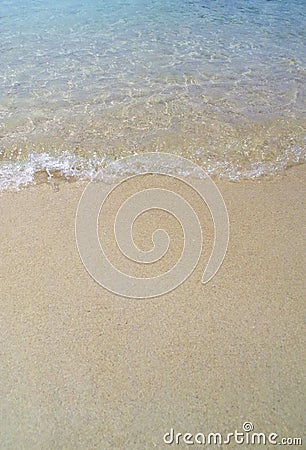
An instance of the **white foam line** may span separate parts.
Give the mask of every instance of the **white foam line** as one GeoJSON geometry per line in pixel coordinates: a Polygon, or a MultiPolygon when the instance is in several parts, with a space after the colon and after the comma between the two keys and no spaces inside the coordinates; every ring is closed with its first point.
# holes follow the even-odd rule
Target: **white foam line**
{"type": "MultiPolygon", "coordinates": [[[[36,183],[35,178],[35,174],[42,172],[47,173],[50,182],[55,172],[66,179],[73,178],[87,180],[100,179],[104,179],[103,167],[112,159],[106,156],[101,158],[93,157],[88,159],[67,151],[57,157],[50,156],[48,153],[31,153],[26,161],[4,162],[0,163],[0,190],[17,190],[23,187],[36,183]]],[[[202,167],[208,174],[233,181],[239,181],[243,179],[256,179],[265,176],[271,177],[283,171],[288,167],[305,162],[306,160],[306,150],[297,147],[293,147],[288,150],[285,150],[274,160],[267,162],[258,161],[250,162],[248,168],[239,167],[229,160],[217,161],[213,164],[205,161],[205,151],[197,150],[197,156],[202,156],[202,167]]],[[[107,177],[110,182],[115,181],[117,175],[123,175],[121,164],[119,159],[114,167],[116,169],[107,177]]],[[[149,165],[146,167],[145,159],[141,166],[137,165],[123,169],[131,174],[137,174],[141,169],[152,170],[149,165]]],[[[169,174],[173,173],[185,176],[192,175],[197,176],[200,174],[194,173],[190,174],[185,171],[183,167],[168,167],[169,174]]],[[[161,164],[163,164],[162,154],[161,156],[161,164]]]]}

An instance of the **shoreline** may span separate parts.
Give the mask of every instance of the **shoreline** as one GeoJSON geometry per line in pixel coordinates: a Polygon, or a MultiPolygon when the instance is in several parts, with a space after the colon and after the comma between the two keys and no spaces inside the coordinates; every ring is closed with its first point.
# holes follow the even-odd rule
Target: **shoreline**
{"type": "MultiPolygon", "coordinates": [[[[33,449],[48,448],[101,448],[150,449],[163,447],[163,435],[172,429],[182,432],[224,433],[240,429],[244,421],[252,421],[255,432],[277,433],[283,437],[302,437],[305,412],[305,387],[303,383],[305,356],[303,341],[305,244],[302,233],[305,220],[305,180],[306,168],[304,164],[287,170],[284,175],[268,180],[234,182],[215,180],[227,205],[230,221],[230,240],[227,255],[217,275],[206,285],[201,285],[201,275],[209,249],[209,241],[197,268],[186,282],[170,293],[154,299],[130,300],[111,294],[92,280],[81,263],[75,244],[74,221],[79,198],[87,182],[60,183],[56,192],[49,184],[34,185],[19,192],[0,192],[1,217],[0,324],[0,390],[1,406],[0,447],[33,449]]],[[[135,229],[137,240],[148,239],[154,219],[135,229]]],[[[199,199],[193,199],[194,204],[211,240],[211,228],[199,199]]],[[[108,227],[116,204],[109,204],[105,220],[108,227]]],[[[163,216],[164,223],[176,234],[174,223],[163,216]]],[[[183,194],[190,195],[185,188],[178,187],[183,194]]],[[[176,255],[170,246],[170,259],[176,255]]]]}
{"type": "Polygon", "coordinates": [[[95,153],[92,157],[86,157],[67,151],[57,156],[46,153],[29,153],[27,160],[3,161],[0,165],[0,192],[15,192],[47,182],[52,186],[56,186],[58,182],[87,182],[97,180],[114,183],[125,174],[138,175],[142,173],[151,173],[151,163],[146,160],[146,155],[161,155],[160,167],[171,175],[194,176],[198,178],[202,177],[197,170],[191,172],[185,169],[180,163],[169,166],[169,172],[165,167],[162,155],[172,155],[195,164],[208,175],[218,181],[232,181],[237,182],[253,180],[263,181],[270,180],[276,176],[285,176],[287,170],[305,164],[306,155],[304,149],[293,146],[287,150],[283,150],[278,156],[271,160],[253,161],[246,165],[240,164],[238,160],[234,162],[224,156],[224,162],[217,161],[215,153],[209,154],[203,149],[198,149],[192,157],[187,154],[183,156],[172,152],[150,152],[138,153],[131,152],[116,158],[105,154],[100,160],[95,153]],[[140,158],[126,169],[124,161],[129,157],[140,158]],[[113,167],[112,173],[108,173],[109,167],[113,167]]]}

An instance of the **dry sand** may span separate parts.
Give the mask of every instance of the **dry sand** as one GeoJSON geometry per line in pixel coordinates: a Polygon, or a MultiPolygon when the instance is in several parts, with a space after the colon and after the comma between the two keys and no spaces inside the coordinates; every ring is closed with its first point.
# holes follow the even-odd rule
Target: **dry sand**
{"type": "MultiPolygon", "coordinates": [[[[0,449],[164,449],[163,436],[172,426],[176,432],[226,433],[241,429],[243,422],[252,421],[256,432],[276,432],[282,437],[301,437],[305,424],[305,333],[304,329],[305,261],[305,166],[299,166],[272,180],[235,183],[221,181],[217,183],[225,199],[230,216],[231,234],[227,256],[217,275],[205,286],[200,281],[209,248],[208,243],[197,268],[187,281],[171,293],[155,299],[133,300],[118,297],[103,289],[86,272],[77,253],[74,232],[75,211],[85,183],[60,183],[57,193],[46,183],[15,193],[4,192],[0,196],[0,232],[1,238],[0,285],[0,449]]],[[[155,221],[167,221],[176,235],[175,226],[170,218],[154,216],[135,228],[136,238],[144,244],[155,221]]],[[[204,225],[208,219],[200,199],[192,199],[204,225]]],[[[164,267],[170,263],[177,250],[176,245],[164,267]]],[[[113,203],[104,217],[110,222],[113,203]]],[[[207,229],[207,243],[212,237],[210,224],[207,229]]],[[[231,448],[246,448],[235,444],[231,448]]]]}

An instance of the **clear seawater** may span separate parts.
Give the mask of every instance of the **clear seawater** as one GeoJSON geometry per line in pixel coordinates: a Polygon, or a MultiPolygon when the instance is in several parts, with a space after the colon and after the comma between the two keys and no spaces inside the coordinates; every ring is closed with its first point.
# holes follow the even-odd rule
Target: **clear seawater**
{"type": "Polygon", "coordinates": [[[52,173],[89,178],[93,177],[97,169],[108,161],[131,154],[152,151],[163,151],[179,154],[195,161],[210,173],[232,179],[251,178],[277,173],[292,165],[305,161],[305,82],[306,0],[113,0],[1,0],[0,7],[0,188],[18,187],[33,182],[37,173],[46,170],[50,177],[52,173]]]}

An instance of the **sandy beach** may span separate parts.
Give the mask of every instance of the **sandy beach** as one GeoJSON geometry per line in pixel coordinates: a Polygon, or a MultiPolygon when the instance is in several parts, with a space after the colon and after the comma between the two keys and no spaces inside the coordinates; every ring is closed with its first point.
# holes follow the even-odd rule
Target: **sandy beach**
{"type": "MultiPolygon", "coordinates": [[[[303,437],[305,410],[305,331],[304,327],[305,309],[305,235],[305,183],[306,165],[287,170],[282,176],[267,180],[238,182],[216,181],[229,211],[231,233],[227,255],[221,268],[211,282],[202,286],[201,279],[212,236],[212,228],[205,209],[198,199],[191,199],[206,229],[207,243],[198,266],[190,278],[173,292],[154,299],[134,300],[118,297],[102,288],[88,275],[79,257],[75,242],[74,223],[78,202],[86,182],[60,182],[57,191],[46,183],[16,192],[0,193],[1,214],[0,219],[1,250],[0,268],[0,449],[140,449],[168,448],[162,437],[173,428],[176,433],[225,433],[240,430],[245,421],[253,422],[255,432],[276,433],[281,437],[303,437]]],[[[136,238],[145,242],[158,217],[176,233],[172,219],[155,215],[135,228],[136,238]]],[[[169,256],[158,269],[163,269],[176,257],[177,248],[170,247],[169,256]]],[[[116,202],[108,206],[105,222],[108,227],[116,206],[116,202]]],[[[196,445],[192,448],[218,448],[196,445]]],[[[180,448],[190,447],[182,442],[180,448]]]]}

